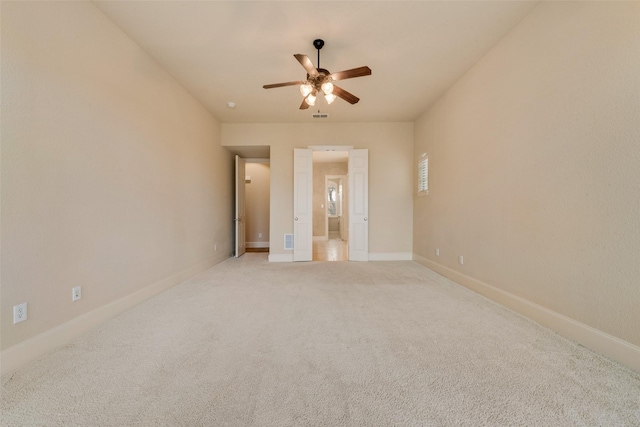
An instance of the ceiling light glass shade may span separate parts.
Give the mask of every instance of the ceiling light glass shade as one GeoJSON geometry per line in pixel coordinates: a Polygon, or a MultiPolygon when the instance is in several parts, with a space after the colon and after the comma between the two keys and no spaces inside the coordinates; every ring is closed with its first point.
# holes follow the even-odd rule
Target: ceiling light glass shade
{"type": "Polygon", "coordinates": [[[314,106],[316,101],[316,96],[313,94],[309,94],[306,99],[306,103],[310,106],[314,106]]]}
{"type": "Polygon", "coordinates": [[[322,84],[321,88],[324,94],[327,95],[331,94],[333,91],[333,84],[330,82],[326,82],[322,84]]]}
{"type": "Polygon", "coordinates": [[[326,94],[325,96],[325,100],[326,100],[328,104],[330,104],[336,99],[336,95],[332,94],[326,94]]]}
{"type": "Polygon", "coordinates": [[[307,83],[308,84],[304,84],[300,85],[300,93],[301,93],[303,97],[305,97],[311,93],[313,89],[312,85],[307,83]]]}

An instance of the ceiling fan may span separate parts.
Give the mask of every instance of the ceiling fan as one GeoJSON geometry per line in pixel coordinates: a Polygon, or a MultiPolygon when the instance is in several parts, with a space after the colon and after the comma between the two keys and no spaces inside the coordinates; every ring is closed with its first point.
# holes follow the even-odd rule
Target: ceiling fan
{"type": "Polygon", "coordinates": [[[338,72],[332,73],[325,69],[320,67],[320,50],[324,45],[323,39],[317,39],[312,43],[318,52],[318,68],[314,67],[311,61],[306,55],[298,54],[294,55],[307,72],[307,81],[296,81],[264,85],[263,88],[266,89],[289,86],[299,85],[301,94],[304,98],[299,109],[305,109],[315,105],[318,94],[323,94],[328,104],[331,104],[338,96],[351,104],[356,104],[359,100],[359,98],[345,90],[333,84],[333,82],[346,79],[371,75],[371,69],[366,66],[338,72]]]}

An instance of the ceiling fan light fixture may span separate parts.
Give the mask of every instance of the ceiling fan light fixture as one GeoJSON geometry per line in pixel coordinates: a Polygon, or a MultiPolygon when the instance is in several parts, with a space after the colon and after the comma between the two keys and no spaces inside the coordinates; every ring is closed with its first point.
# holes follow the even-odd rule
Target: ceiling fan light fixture
{"type": "Polygon", "coordinates": [[[332,83],[330,82],[326,82],[322,84],[321,89],[325,95],[328,95],[332,94],[334,87],[332,83]]]}
{"type": "Polygon", "coordinates": [[[316,101],[316,95],[312,93],[306,97],[306,103],[310,106],[314,106],[316,101]]]}
{"type": "Polygon", "coordinates": [[[335,95],[331,93],[329,94],[325,94],[325,99],[328,104],[331,104],[336,99],[336,95],[335,95]]]}
{"type": "Polygon", "coordinates": [[[308,83],[300,85],[300,93],[301,93],[303,97],[305,97],[311,93],[313,89],[312,85],[308,83]]]}

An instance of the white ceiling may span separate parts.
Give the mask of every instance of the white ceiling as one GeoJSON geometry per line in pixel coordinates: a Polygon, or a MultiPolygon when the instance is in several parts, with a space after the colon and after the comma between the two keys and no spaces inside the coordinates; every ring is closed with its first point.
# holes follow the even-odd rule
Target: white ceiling
{"type": "Polygon", "coordinates": [[[101,10],[154,58],[222,122],[365,122],[412,121],[425,111],[434,101],[524,17],[538,3],[521,1],[319,1],[134,1],[95,1],[101,10]],[[359,104],[351,105],[339,98],[329,107],[322,100],[309,110],[298,110],[302,99],[296,86],[264,90],[264,84],[304,80],[307,74],[292,55],[298,53],[306,54],[317,67],[317,53],[312,43],[315,38],[323,38],[326,44],[321,51],[321,66],[333,72],[368,65],[373,75],[339,82],[341,87],[361,98],[359,104]],[[311,114],[319,109],[330,114],[328,119],[312,119],[311,114]],[[238,104],[234,110],[227,107],[229,100],[238,104]]]}

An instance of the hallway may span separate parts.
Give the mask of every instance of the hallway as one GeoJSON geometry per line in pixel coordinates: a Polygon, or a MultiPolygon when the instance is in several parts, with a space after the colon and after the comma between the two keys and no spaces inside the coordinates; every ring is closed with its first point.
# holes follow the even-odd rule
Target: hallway
{"type": "Polygon", "coordinates": [[[335,236],[330,235],[329,240],[317,241],[313,241],[313,261],[348,261],[348,246],[347,242],[342,240],[335,236]]]}

